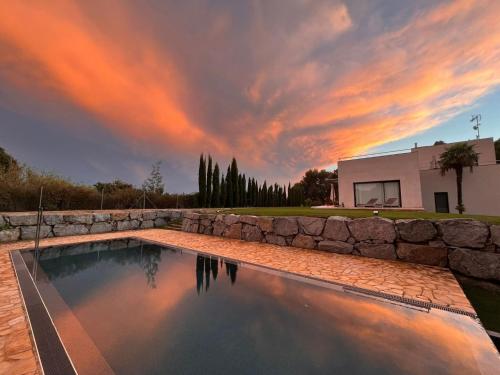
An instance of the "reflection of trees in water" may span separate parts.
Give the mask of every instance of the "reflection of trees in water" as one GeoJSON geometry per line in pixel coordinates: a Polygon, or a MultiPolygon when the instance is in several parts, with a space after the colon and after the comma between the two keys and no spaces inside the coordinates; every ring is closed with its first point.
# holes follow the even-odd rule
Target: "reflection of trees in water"
{"type": "Polygon", "coordinates": [[[203,287],[203,283],[204,263],[204,257],[198,255],[196,261],[196,277],[197,283],[196,281],[197,286],[197,290],[198,294],[199,294],[203,287]]]}
{"type": "Polygon", "coordinates": [[[114,241],[110,241],[104,250],[94,252],[90,246],[88,253],[70,254],[65,254],[65,249],[71,250],[73,246],[69,246],[62,249],[59,256],[40,260],[40,264],[43,270],[50,280],[55,280],[76,274],[83,271],[97,267],[99,263],[109,262],[121,265],[130,265],[134,264],[139,265],[144,272],[146,277],[147,285],[152,288],[156,288],[156,275],[158,271],[162,251],[176,251],[167,249],[151,244],[144,244],[140,246],[135,245],[136,242],[132,242],[132,246],[128,247],[127,243],[123,243],[123,248],[112,249],[109,245],[114,241]]]}
{"type": "MultiPolygon", "coordinates": [[[[196,286],[198,294],[203,290],[203,285],[205,285],[205,291],[208,291],[210,284],[210,275],[212,275],[212,278],[215,282],[217,280],[219,265],[218,258],[214,258],[198,255],[196,259],[196,286]]],[[[221,268],[224,264],[226,268],[226,275],[228,275],[232,284],[236,283],[236,277],[238,268],[237,264],[235,264],[224,261],[221,258],[220,262],[221,268]]]]}
{"type": "Polygon", "coordinates": [[[158,272],[159,264],[161,261],[161,248],[155,247],[145,249],[141,247],[141,266],[145,273],[147,281],[147,285],[151,288],[156,288],[156,273],[158,272]]]}
{"type": "Polygon", "coordinates": [[[238,268],[237,264],[229,263],[225,262],[226,270],[226,274],[229,275],[231,282],[231,284],[234,284],[236,281],[236,277],[238,268]]]}
{"type": "Polygon", "coordinates": [[[212,275],[214,280],[216,280],[218,275],[218,262],[217,258],[211,258],[210,260],[212,275]]]}

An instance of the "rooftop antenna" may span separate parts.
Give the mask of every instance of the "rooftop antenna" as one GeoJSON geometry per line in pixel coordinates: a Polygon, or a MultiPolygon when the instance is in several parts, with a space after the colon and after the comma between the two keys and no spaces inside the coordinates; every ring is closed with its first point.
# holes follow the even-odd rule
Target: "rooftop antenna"
{"type": "Polygon", "coordinates": [[[480,133],[479,129],[481,124],[480,123],[481,119],[481,115],[479,114],[475,115],[472,115],[470,122],[476,122],[476,123],[473,127],[473,129],[477,131],[476,139],[479,139],[480,137],[480,133]]]}

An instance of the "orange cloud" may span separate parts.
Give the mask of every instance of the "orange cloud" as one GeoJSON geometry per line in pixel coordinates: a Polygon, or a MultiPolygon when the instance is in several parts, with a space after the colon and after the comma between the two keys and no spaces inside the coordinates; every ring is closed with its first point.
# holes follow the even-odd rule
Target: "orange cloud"
{"type": "MultiPolygon", "coordinates": [[[[77,3],[70,0],[58,0],[44,3],[28,3],[21,1],[1,2],[0,7],[0,41],[10,46],[11,57],[21,62],[30,62],[34,68],[42,72],[50,86],[44,89],[55,89],[62,95],[101,120],[103,124],[115,132],[138,142],[168,144],[175,149],[191,148],[197,151],[202,143],[217,150],[224,148],[219,142],[208,135],[192,121],[182,108],[182,99],[185,89],[181,76],[167,54],[150,40],[141,38],[130,23],[130,29],[121,28],[110,35],[92,24],[77,3]]],[[[131,15],[115,4],[109,11],[126,20],[131,15]]]]}
{"type": "Polygon", "coordinates": [[[54,93],[98,119],[104,126],[129,143],[132,149],[165,157],[193,160],[200,151],[211,152],[218,159],[236,156],[245,170],[264,177],[287,181],[307,168],[333,165],[340,156],[363,153],[368,149],[427,130],[470,108],[478,99],[498,88],[500,81],[500,2],[493,0],[440,1],[422,9],[377,9],[369,0],[356,6],[340,0],[290,1],[285,12],[279,2],[269,1],[220,7],[207,3],[154,3],[156,7],[136,6],[132,3],[112,2],[97,6],[74,0],[57,0],[42,4],[14,0],[0,3],[0,80],[42,102],[54,93]]]}

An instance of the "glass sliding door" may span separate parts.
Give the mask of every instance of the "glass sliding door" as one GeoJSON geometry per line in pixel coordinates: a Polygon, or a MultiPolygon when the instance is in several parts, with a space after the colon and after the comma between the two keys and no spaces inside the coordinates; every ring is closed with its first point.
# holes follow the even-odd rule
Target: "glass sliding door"
{"type": "Polygon", "coordinates": [[[383,182],[384,196],[384,206],[389,207],[400,207],[400,185],[399,181],[391,181],[387,182],[383,182]]]}
{"type": "Polygon", "coordinates": [[[381,181],[379,182],[372,182],[356,183],[354,184],[355,198],[355,205],[358,207],[401,207],[400,190],[400,181],[381,181]]]}
{"type": "Polygon", "coordinates": [[[383,202],[384,197],[383,188],[382,184],[378,183],[355,183],[355,192],[356,206],[374,206],[379,203],[383,202]]]}

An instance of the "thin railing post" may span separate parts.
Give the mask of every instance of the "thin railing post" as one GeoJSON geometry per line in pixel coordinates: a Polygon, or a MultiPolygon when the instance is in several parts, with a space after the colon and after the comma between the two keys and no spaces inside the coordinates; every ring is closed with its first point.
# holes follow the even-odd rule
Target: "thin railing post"
{"type": "Polygon", "coordinates": [[[43,218],[43,208],[42,204],[43,192],[43,186],[41,186],[40,191],[39,203],[37,215],[37,220],[35,238],[35,244],[34,253],[35,257],[33,264],[33,274],[35,281],[36,279],[36,274],[39,256],[39,244],[41,231],[41,227],[43,218]]]}
{"type": "Polygon", "coordinates": [[[43,214],[42,200],[43,194],[43,186],[41,186],[40,191],[39,203],[37,217],[37,224],[35,238],[35,250],[38,250],[40,237],[41,225],[43,214]]]}

